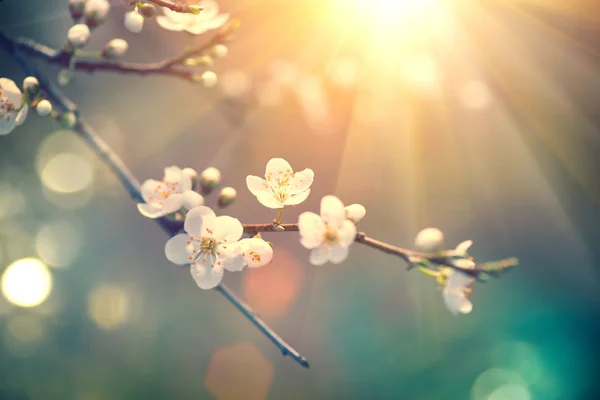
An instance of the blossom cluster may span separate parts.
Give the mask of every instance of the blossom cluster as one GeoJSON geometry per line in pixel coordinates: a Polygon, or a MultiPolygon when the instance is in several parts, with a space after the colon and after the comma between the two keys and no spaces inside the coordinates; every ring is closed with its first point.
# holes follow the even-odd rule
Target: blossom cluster
{"type": "MultiPolygon", "coordinates": [[[[138,204],[139,213],[150,218],[165,217],[183,221],[183,232],[174,236],[166,243],[165,253],[168,260],[178,265],[190,265],[191,275],[201,289],[210,289],[220,285],[225,271],[238,272],[246,267],[253,268],[268,265],[273,257],[273,244],[264,241],[259,232],[255,237],[243,238],[245,228],[238,219],[225,215],[217,216],[214,210],[206,206],[204,197],[219,185],[221,178],[220,171],[211,167],[199,174],[190,168],[181,169],[175,166],[165,168],[163,181],[147,180],[142,186],[142,193],[145,203],[138,204]]],[[[327,263],[340,264],[348,258],[350,245],[357,240],[357,225],[366,215],[366,208],[359,204],[344,205],[341,200],[332,195],[326,195],[320,200],[320,213],[304,212],[299,215],[297,222],[301,245],[310,251],[308,259],[312,265],[319,266],[327,263]]],[[[309,197],[315,173],[309,168],[295,173],[288,161],[281,158],[273,158],[267,162],[264,178],[250,175],[245,179],[248,189],[264,207],[278,210],[277,217],[272,224],[272,230],[280,230],[282,210],[287,206],[297,206],[309,197]]],[[[454,267],[443,266],[436,268],[425,258],[419,258],[420,269],[436,278],[443,288],[443,298],[451,313],[469,313],[473,307],[468,297],[476,278],[463,271],[475,268],[475,264],[467,252],[473,242],[465,240],[453,250],[443,252],[445,259],[451,259],[454,267]]],[[[427,228],[418,233],[415,240],[415,246],[426,254],[442,254],[444,239],[442,232],[435,228],[427,228]]],[[[234,188],[222,188],[217,201],[217,208],[223,208],[235,199],[236,193],[234,188]]]]}

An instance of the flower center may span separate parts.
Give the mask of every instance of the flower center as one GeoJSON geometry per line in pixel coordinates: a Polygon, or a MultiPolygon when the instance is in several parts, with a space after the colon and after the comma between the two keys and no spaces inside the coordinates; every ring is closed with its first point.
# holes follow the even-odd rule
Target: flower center
{"type": "Polygon", "coordinates": [[[330,245],[335,244],[338,240],[338,233],[336,229],[330,227],[330,226],[326,225],[326,229],[323,236],[326,243],[330,245]]]}
{"type": "Polygon", "coordinates": [[[252,262],[258,263],[261,261],[261,257],[260,254],[259,254],[253,250],[249,250],[246,252],[242,253],[242,256],[246,258],[248,258],[249,257],[252,262]]]}
{"type": "MultiPolygon", "coordinates": [[[[192,253],[189,257],[190,262],[193,267],[199,260],[204,264],[210,264],[211,268],[213,268],[217,265],[221,265],[221,263],[218,259],[220,255],[219,246],[228,241],[225,239],[221,242],[217,241],[214,237],[210,236],[213,232],[207,229],[209,235],[198,238],[199,237],[190,236],[190,240],[188,240],[187,244],[192,246],[192,253]]],[[[226,246],[221,246],[226,249],[226,246]]]]}

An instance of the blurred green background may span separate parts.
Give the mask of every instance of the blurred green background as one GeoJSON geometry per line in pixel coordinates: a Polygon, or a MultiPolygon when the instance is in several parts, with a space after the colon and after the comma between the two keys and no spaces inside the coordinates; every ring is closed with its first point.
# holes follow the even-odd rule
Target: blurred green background
{"type": "MultiPolygon", "coordinates": [[[[400,260],[355,244],[346,263],[313,267],[294,233],[264,234],[275,246],[275,258],[268,267],[225,276],[225,281],[312,364],[307,371],[285,357],[217,292],[199,290],[185,269],[170,264],[164,257],[165,234],[151,221],[142,217],[115,179],[74,134],[32,114],[24,125],[0,139],[0,272],[15,261],[34,256],[50,267],[52,286],[48,299],[37,307],[20,308],[0,297],[0,399],[387,399],[562,400],[595,399],[600,327],[598,247],[600,214],[599,143],[598,7],[595,2],[521,1],[444,2],[445,13],[425,14],[426,20],[373,20],[375,2],[231,0],[220,2],[221,8],[243,22],[226,58],[214,64],[221,85],[209,89],[173,78],[78,73],[65,91],[99,133],[120,154],[140,180],[160,177],[165,166],[221,169],[225,184],[238,189],[238,201],[225,211],[245,223],[269,223],[275,214],[261,206],[245,187],[245,175],[261,175],[271,157],[285,157],[295,169],[313,168],[316,178],[308,201],[284,212],[284,222],[294,222],[301,211],[317,211],[321,196],[335,193],[345,204],[362,203],[368,212],[359,229],[380,240],[410,248],[418,230],[432,225],[444,230],[449,246],[473,238],[472,255],[481,261],[517,256],[522,264],[504,278],[474,287],[472,314],[454,317],[447,309],[431,278],[406,271],[400,260]]],[[[0,29],[12,36],[25,36],[59,48],[71,24],[65,0],[6,0],[0,3],[0,29]]],[[[108,22],[95,32],[87,49],[97,49],[116,36],[130,41],[129,61],[152,62],[177,53],[192,41],[206,41],[210,34],[193,39],[183,33],[166,32],[150,19],[139,36],[123,28],[124,3],[114,1],[108,22]]],[[[0,52],[0,75],[21,82],[25,76],[8,54],[0,52]]],[[[39,63],[41,70],[54,80],[59,69],[39,63]]]]}

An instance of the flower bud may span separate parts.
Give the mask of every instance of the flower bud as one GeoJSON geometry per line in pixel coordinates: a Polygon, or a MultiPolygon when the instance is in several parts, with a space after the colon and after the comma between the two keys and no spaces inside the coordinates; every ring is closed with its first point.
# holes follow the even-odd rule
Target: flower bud
{"type": "Polygon", "coordinates": [[[200,77],[201,83],[206,87],[214,87],[217,83],[217,76],[214,72],[210,71],[205,71],[200,77]]]}
{"type": "Polygon", "coordinates": [[[190,210],[196,207],[204,205],[205,201],[204,202],[204,197],[200,194],[191,190],[189,191],[184,192],[183,197],[183,205],[185,209],[190,210]]]}
{"type": "Polygon", "coordinates": [[[136,10],[125,13],[124,25],[127,30],[133,33],[140,33],[142,30],[144,21],[144,17],[136,10]]]}
{"type": "Polygon", "coordinates": [[[88,0],[85,4],[84,12],[85,16],[85,22],[88,27],[92,29],[98,26],[106,21],[110,7],[110,3],[106,0],[88,0]]]}
{"type": "Polygon", "coordinates": [[[427,253],[436,253],[442,250],[444,245],[444,235],[439,229],[435,228],[427,228],[420,231],[417,235],[415,241],[415,246],[421,251],[427,253]]]}
{"type": "Polygon", "coordinates": [[[47,100],[43,100],[39,101],[35,108],[37,113],[40,117],[44,117],[49,115],[52,111],[52,104],[47,100]]]}
{"type": "Polygon", "coordinates": [[[142,16],[146,18],[152,18],[156,13],[156,9],[153,4],[151,4],[145,3],[139,7],[139,11],[142,16]]]}
{"type": "Polygon", "coordinates": [[[201,193],[205,195],[211,192],[220,184],[221,180],[221,174],[219,170],[213,167],[211,167],[206,169],[201,173],[200,178],[200,183],[201,193]]]}
{"type": "Polygon", "coordinates": [[[192,187],[195,187],[199,180],[199,175],[197,171],[195,169],[191,168],[184,168],[182,171],[184,175],[185,175],[191,179],[192,183],[192,187]]]}
{"type": "Polygon", "coordinates": [[[126,40],[120,39],[113,39],[104,46],[102,50],[102,56],[107,59],[114,59],[122,57],[126,53],[128,49],[128,44],[126,40]]]}
{"type": "Polygon", "coordinates": [[[350,220],[355,224],[356,224],[366,215],[366,211],[365,207],[359,204],[353,204],[346,207],[345,208],[345,212],[346,218],[350,220]]]}
{"type": "Polygon", "coordinates": [[[70,129],[74,127],[77,121],[77,119],[74,113],[72,112],[67,112],[59,116],[59,121],[64,128],[66,129],[70,129]]]}
{"type": "Polygon", "coordinates": [[[211,51],[211,55],[216,58],[222,58],[228,55],[228,49],[226,45],[222,44],[218,44],[213,47],[211,51]]]}
{"type": "Polygon", "coordinates": [[[237,193],[235,189],[231,187],[226,187],[222,189],[221,188],[218,199],[218,206],[222,208],[226,207],[234,202],[237,196],[237,193]]]}
{"type": "Polygon", "coordinates": [[[89,41],[91,33],[89,27],[84,24],[78,24],[73,26],[68,30],[67,37],[68,41],[71,46],[76,49],[80,49],[84,47],[89,41]]]}
{"type": "Polygon", "coordinates": [[[66,86],[71,81],[72,77],[72,71],[68,69],[63,69],[58,73],[57,80],[58,84],[61,86],[66,86]]]}
{"type": "Polygon", "coordinates": [[[23,82],[23,88],[26,93],[30,98],[34,98],[35,97],[39,94],[40,90],[38,79],[32,76],[28,76],[30,77],[25,78],[23,82]]]}
{"type": "Polygon", "coordinates": [[[86,4],[86,0],[69,0],[68,8],[72,18],[75,22],[77,21],[83,16],[85,4],[86,4]]]}

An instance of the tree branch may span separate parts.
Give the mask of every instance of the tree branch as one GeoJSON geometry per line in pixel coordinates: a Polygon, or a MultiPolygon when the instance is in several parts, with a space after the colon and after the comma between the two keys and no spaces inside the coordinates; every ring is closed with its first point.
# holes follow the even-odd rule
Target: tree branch
{"type": "Polygon", "coordinates": [[[163,0],[146,0],[147,2],[152,3],[158,6],[167,8],[175,12],[183,13],[187,13],[198,14],[198,12],[192,11],[192,9],[199,11],[203,9],[199,7],[195,7],[182,3],[175,3],[163,0]]]}
{"type": "MultiPolygon", "coordinates": [[[[186,59],[209,52],[215,45],[224,43],[228,40],[229,26],[215,33],[210,40],[175,57],[152,63],[144,63],[124,62],[86,58],[76,58],[73,69],[91,73],[98,71],[126,74],[149,75],[168,75],[178,77],[190,81],[195,81],[197,74],[193,70],[182,65],[186,59]]],[[[49,64],[58,65],[67,68],[73,55],[71,52],[55,49],[30,39],[20,38],[12,39],[0,30],[0,45],[12,53],[17,50],[32,57],[41,58],[49,64]]]]}
{"type": "MultiPolygon", "coordinates": [[[[419,260],[426,260],[441,267],[449,267],[476,278],[483,274],[493,275],[493,268],[507,269],[516,265],[519,261],[515,258],[510,258],[478,265],[472,269],[464,268],[457,265],[453,262],[453,258],[445,252],[437,254],[430,254],[404,249],[369,237],[363,232],[358,232],[355,237],[355,242],[360,243],[367,246],[401,258],[408,264],[408,270],[417,265],[419,260]]],[[[243,224],[245,234],[246,233],[298,231],[298,224],[282,224],[278,225],[272,224],[243,224]],[[285,230],[277,229],[278,226],[285,230]]]]}
{"type": "MultiPolygon", "coordinates": [[[[139,202],[143,201],[140,189],[140,184],[116,153],[99,137],[93,129],[80,115],[76,105],[65,96],[35,68],[21,52],[19,47],[13,42],[0,35],[0,47],[4,47],[7,52],[11,54],[29,76],[35,76],[38,80],[41,89],[53,104],[57,105],[66,111],[74,113],[77,117],[77,121],[73,129],[117,176],[126,190],[134,201],[139,202]]],[[[222,284],[214,288],[219,292],[240,311],[265,335],[279,348],[283,355],[288,355],[305,368],[309,367],[308,361],[297,351],[288,344],[278,335],[245,303],[233,294],[229,288],[222,284]]],[[[166,218],[154,219],[163,230],[172,236],[181,230],[181,221],[172,221],[166,218]]]]}

